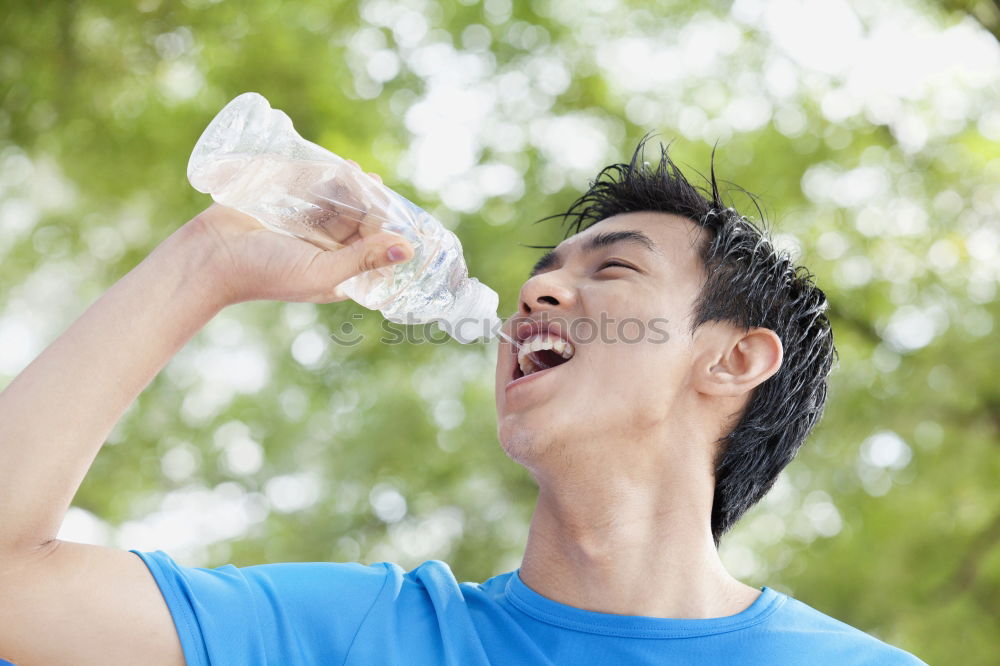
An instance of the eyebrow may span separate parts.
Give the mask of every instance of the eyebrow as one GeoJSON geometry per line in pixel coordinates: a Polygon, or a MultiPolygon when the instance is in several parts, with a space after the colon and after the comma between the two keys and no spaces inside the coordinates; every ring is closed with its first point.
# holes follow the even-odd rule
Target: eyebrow
{"type": "MultiPolygon", "coordinates": [[[[649,251],[660,254],[660,250],[652,240],[642,232],[633,230],[597,233],[584,242],[580,251],[584,253],[588,253],[617,244],[626,243],[639,246],[649,251]]],[[[536,263],[530,273],[531,278],[540,272],[559,264],[563,261],[557,249],[544,254],[536,263]]]]}

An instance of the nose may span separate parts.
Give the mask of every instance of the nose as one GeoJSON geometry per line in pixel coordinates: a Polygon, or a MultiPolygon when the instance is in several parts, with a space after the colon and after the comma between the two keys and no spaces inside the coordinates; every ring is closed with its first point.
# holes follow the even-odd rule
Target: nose
{"type": "Polygon", "coordinates": [[[547,311],[551,312],[572,307],[575,303],[576,298],[574,289],[567,285],[560,278],[561,270],[554,270],[534,276],[524,283],[521,290],[519,305],[520,314],[525,315],[547,311]]]}

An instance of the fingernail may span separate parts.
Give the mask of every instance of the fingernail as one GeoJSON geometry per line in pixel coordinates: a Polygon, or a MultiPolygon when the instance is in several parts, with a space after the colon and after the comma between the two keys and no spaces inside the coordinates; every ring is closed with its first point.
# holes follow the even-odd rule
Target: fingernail
{"type": "Polygon", "coordinates": [[[406,257],[406,252],[403,246],[397,245],[393,245],[388,249],[387,254],[390,261],[399,261],[406,257]]]}

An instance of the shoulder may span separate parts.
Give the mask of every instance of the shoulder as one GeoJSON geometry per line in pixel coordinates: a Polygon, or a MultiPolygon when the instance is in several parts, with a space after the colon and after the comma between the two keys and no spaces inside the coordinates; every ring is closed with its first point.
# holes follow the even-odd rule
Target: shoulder
{"type": "Polygon", "coordinates": [[[447,563],[437,560],[428,560],[408,571],[394,563],[378,563],[386,568],[387,576],[386,587],[401,593],[417,594],[433,598],[441,599],[452,597],[467,602],[474,598],[495,599],[503,594],[507,580],[513,572],[500,574],[481,583],[473,582],[459,582],[447,563]]]}
{"type": "Polygon", "coordinates": [[[270,660],[264,655],[281,655],[282,663],[340,663],[345,658],[359,628],[389,582],[390,567],[382,563],[366,566],[354,563],[296,562],[239,567],[228,565],[211,568],[183,566],[161,551],[133,552],[144,561],[160,589],[174,622],[188,663],[264,663],[270,660]],[[288,640],[289,627],[293,627],[302,640],[288,640]]]}
{"type": "Polygon", "coordinates": [[[366,566],[354,563],[308,562],[294,562],[237,567],[230,564],[212,568],[182,566],[162,551],[144,552],[133,550],[145,563],[162,587],[188,589],[200,586],[205,594],[232,595],[244,594],[259,588],[308,595],[321,589],[328,593],[331,588],[376,590],[384,585],[391,566],[383,562],[366,566]]]}
{"type": "Polygon", "coordinates": [[[785,601],[769,619],[765,628],[768,633],[780,637],[781,641],[823,658],[822,663],[836,663],[902,665],[906,666],[924,664],[920,659],[861,630],[826,614],[794,598],[778,593],[785,601]]]}

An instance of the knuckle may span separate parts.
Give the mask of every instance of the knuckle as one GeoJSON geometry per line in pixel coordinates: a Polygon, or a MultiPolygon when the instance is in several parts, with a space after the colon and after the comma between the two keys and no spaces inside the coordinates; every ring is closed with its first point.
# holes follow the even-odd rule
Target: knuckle
{"type": "Polygon", "coordinates": [[[380,266],[380,250],[376,249],[369,249],[364,252],[359,263],[359,268],[363,271],[367,271],[375,269],[380,266]]]}

